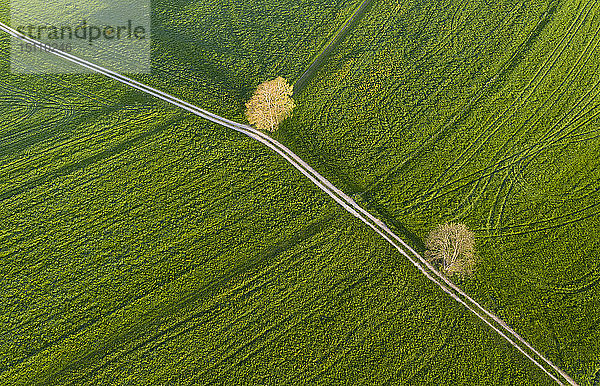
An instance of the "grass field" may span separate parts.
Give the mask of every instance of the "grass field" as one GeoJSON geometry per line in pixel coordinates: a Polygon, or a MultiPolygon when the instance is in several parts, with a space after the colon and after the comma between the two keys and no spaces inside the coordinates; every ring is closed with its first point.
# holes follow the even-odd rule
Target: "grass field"
{"type": "MultiPolygon", "coordinates": [[[[292,79],[298,78],[323,46],[359,5],[359,0],[329,0],[305,2],[285,1],[238,2],[225,0],[205,1],[152,1],[151,27],[152,31],[152,74],[132,74],[136,79],[228,117],[243,118],[244,103],[251,95],[256,86],[274,74],[278,74],[292,79]]],[[[44,23],[45,15],[57,12],[40,2],[39,12],[31,17],[32,22],[44,23]]],[[[6,21],[10,20],[8,7],[5,2],[0,8],[0,20],[6,21]]],[[[91,9],[90,13],[101,12],[88,5],[91,9]]],[[[140,4],[144,4],[145,0],[135,0],[140,4]]],[[[85,57],[91,61],[95,57],[85,57]]]]}
{"type": "Polygon", "coordinates": [[[433,225],[445,221],[463,221],[477,232],[482,263],[476,277],[463,285],[561,366],[581,381],[591,381],[600,367],[600,336],[597,328],[600,316],[598,220],[600,107],[598,84],[600,14],[595,1],[565,1],[548,3],[503,2],[487,5],[483,2],[441,4],[430,8],[419,2],[376,3],[307,88],[297,97],[299,109],[278,135],[340,185],[361,198],[363,204],[401,228],[410,230],[417,247],[433,225]]]}
{"type": "MultiPolygon", "coordinates": [[[[430,282],[379,237],[343,211],[281,159],[245,137],[186,114],[94,75],[9,75],[6,38],[2,37],[0,92],[0,264],[0,384],[241,384],[356,383],[399,384],[550,384],[550,379],[430,282]]],[[[597,105],[599,12],[596,2],[440,2],[375,2],[297,97],[298,109],[276,136],[421,249],[424,234],[440,221],[461,220],[477,231],[481,261],[477,275],[459,284],[580,382],[594,384],[600,370],[597,217],[598,166],[597,105]]],[[[258,82],[281,74],[295,81],[359,2],[154,4],[154,74],[135,77],[229,117],[240,117],[244,101],[258,82]]]]}
{"type": "Polygon", "coordinates": [[[282,160],[248,139],[140,96],[133,101],[128,89],[94,76],[59,76],[8,76],[3,78],[1,247],[3,285],[1,290],[0,381],[4,384],[171,384],[339,382],[426,382],[451,381],[460,377],[465,384],[478,380],[496,384],[510,378],[523,383],[546,382],[537,369],[450,300],[373,233],[344,212],[282,160]],[[96,90],[110,90],[110,100],[96,90]]]}

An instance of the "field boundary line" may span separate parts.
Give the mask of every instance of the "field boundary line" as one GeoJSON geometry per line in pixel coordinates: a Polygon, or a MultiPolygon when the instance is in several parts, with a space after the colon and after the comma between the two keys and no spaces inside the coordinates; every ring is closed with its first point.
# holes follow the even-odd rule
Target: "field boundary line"
{"type": "Polygon", "coordinates": [[[371,228],[393,246],[416,267],[419,271],[451,297],[470,311],[502,337],[552,379],[560,385],[565,385],[558,377],[571,385],[578,385],[567,374],[535,349],[501,319],[484,308],[441,273],[430,263],[393,232],[380,220],[367,211],[358,204],[285,146],[266,134],[248,125],[241,124],[219,116],[176,97],[130,78],[40,42],[20,33],[4,23],[0,22],[0,29],[15,38],[34,45],[38,48],[143,92],[212,122],[239,132],[256,140],[271,149],[278,154],[352,215],[371,228]],[[541,363],[548,365],[549,369],[541,363]]]}

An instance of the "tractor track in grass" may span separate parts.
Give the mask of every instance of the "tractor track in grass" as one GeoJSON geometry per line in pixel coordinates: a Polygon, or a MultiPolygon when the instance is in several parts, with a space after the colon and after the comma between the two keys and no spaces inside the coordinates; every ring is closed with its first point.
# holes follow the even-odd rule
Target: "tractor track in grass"
{"type": "MultiPolygon", "coordinates": [[[[560,42],[546,58],[544,62],[515,99],[513,103],[505,108],[503,112],[496,116],[491,123],[487,123],[475,139],[438,177],[430,183],[430,187],[421,193],[421,197],[430,196],[438,192],[442,189],[438,186],[444,182],[444,178],[449,179],[453,178],[466,164],[472,160],[489,141],[519,110],[531,97],[553,68],[558,60],[572,41],[575,35],[584,23],[592,8],[590,7],[584,7],[576,18],[571,24],[560,42]],[[587,14],[583,14],[587,8],[587,14]]],[[[591,3],[591,0],[586,5],[591,3]]]]}
{"type": "MultiPolygon", "coordinates": [[[[516,107],[522,108],[544,79],[555,67],[556,63],[571,44],[574,36],[587,21],[591,12],[598,2],[588,1],[580,11],[578,15],[561,41],[548,56],[543,64],[516,100],[520,104],[516,107]],[[531,90],[529,95],[525,96],[527,90],[531,90]],[[546,72],[538,77],[542,71],[546,72]]],[[[591,58],[598,45],[593,43],[596,39],[590,39],[585,49],[578,57],[577,64],[572,67],[568,74],[553,92],[550,98],[540,105],[521,127],[513,132],[510,137],[495,153],[492,159],[501,158],[501,149],[507,148],[511,140],[525,136],[545,114],[538,114],[544,108],[546,112],[564,96],[557,93],[566,85],[570,85],[580,74],[583,68],[577,65],[585,58],[585,64],[591,58]],[[535,118],[536,113],[539,117],[530,125],[530,129],[523,131],[527,124],[535,118]],[[553,100],[551,104],[547,106],[551,98],[558,94],[558,99],[553,100]]],[[[469,147],[436,179],[424,193],[415,194],[411,203],[405,202],[408,208],[413,208],[434,200],[446,194],[444,190],[450,188],[463,178],[453,179],[466,163],[471,161],[477,152],[490,138],[495,133],[491,133],[463,162],[461,158],[469,152],[469,147]],[[459,161],[463,163],[452,170],[459,161]]],[[[481,172],[489,167],[495,168],[486,179],[508,167],[514,167],[539,153],[533,154],[530,150],[538,147],[547,148],[551,146],[545,143],[550,140],[545,133],[540,140],[525,151],[524,155],[520,155],[508,164],[503,161],[513,157],[501,159],[493,165],[480,169],[481,172]]],[[[494,228],[502,215],[507,196],[504,194],[504,202],[499,204],[500,191],[498,191],[494,205],[494,210],[499,209],[497,213],[488,212],[488,229],[494,228]]],[[[487,124],[480,137],[492,126],[501,121],[495,131],[507,123],[510,118],[515,115],[517,110],[513,111],[511,117],[503,119],[513,104],[498,116],[492,124],[487,124]]],[[[572,111],[583,102],[592,91],[597,90],[597,85],[590,89],[586,95],[570,110],[572,111]]],[[[502,179],[501,185],[504,186],[509,175],[507,172],[502,179]]],[[[552,128],[554,128],[570,114],[565,114],[552,128]]],[[[458,187],[463,187],[478,181],[472,180],[458,187]]],[[[600,29],[595,29],[594,38],[598,35],[600,29]]],[[[513,185],[509,184],[506,190],[511,191],[513,185]]],[[[586,114],[581,114],[575,117],[582,117],[586,114]]],[[[554,131],[548,131],[553,135],[554,131]]]]}
{"type": "Polygon", "coordinates": [[[293,93],[296,94],[301,91],[311,78],[316,74],[327,57],[338,45],[343,39],[351,26],[359,20],[365,12],[368,6],[371,4],[372,0],[363,0],[361,4],[357,8],[334,35],[332,39],[327,43],[323,50],[318,53],[315,58],[304,72],[293,85],[293,93]]]}
{"type": "Polygon", "coordinates": [[[248,136],[266,146],[278,154],[352,215],[372,229],[394,247],[431,281],[456,301],[461,304],[496,332],[558,384],[577,385],[567,374],[546,358],[534,348],[502,320],[487,310],[443,275],[417,252],[401,239],[382,222],[360,206],[351,198],[335,186],[285,146],[264,133],[250,126],[238,123],[219,116],[159,90],[65,52],[61,51],[21,34],[7,25],[0,22],[0,29],[15,38],[31,44],[61,58],[145,93],[200,117],[248,136]]]}

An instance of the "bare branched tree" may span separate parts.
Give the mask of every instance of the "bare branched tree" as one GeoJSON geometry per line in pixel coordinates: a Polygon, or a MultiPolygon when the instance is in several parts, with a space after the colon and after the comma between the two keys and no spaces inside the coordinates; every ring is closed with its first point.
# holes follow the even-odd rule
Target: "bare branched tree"
{"type": "Polygon", "coordinates": [[[458,274],[462,276],[468,275],[473,273],[476,265],[475,242],[474,233],[467,228],[464,224],[454,223],[448,223],[438,226],[430,232],[426,240],[426,256],[429,261],[441,264],[443,272],[449,275],[458,274]]]}
{"type": "Polygon", "coordinates": [[[271,131],[275,131],[281,122],[291,115],[292,110],[295,106],[293,99],[291,97],[293,93],[293,89],[284,78],[280,77],[273,80],[264,82],[258,86],[252,97],[246,104],[246,116],[250,124],[255,125],[258,129],[271,131]]]}

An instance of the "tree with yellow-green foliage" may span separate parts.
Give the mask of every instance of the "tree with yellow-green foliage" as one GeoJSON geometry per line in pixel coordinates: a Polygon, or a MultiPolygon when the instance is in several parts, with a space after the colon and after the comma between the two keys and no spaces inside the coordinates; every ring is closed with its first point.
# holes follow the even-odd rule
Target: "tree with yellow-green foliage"
{"type": "Polygon", "coordinates": [[[252,97],[246,104],[246,117],[249,123],[262,130],[275,131],[281,122],[291,115],[292,110],[295,106],[293,99],[291,97],[293,93],[293,89],[284,78],[280,77],[275,79],[261,83],[257,88],[252,97]]]}

